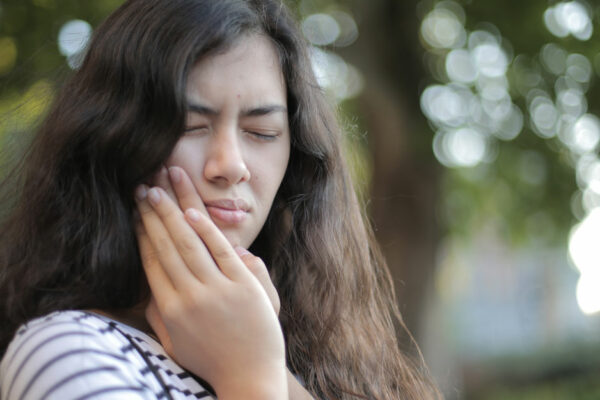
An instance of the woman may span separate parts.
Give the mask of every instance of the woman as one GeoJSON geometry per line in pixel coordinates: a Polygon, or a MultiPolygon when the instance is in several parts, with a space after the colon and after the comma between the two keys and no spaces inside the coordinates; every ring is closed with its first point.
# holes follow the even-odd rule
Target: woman
{"type": "Polygon", "coordinates": [[[219,398],[302,398],[308,396],[325,399],[418,399],[438,397],[421,368],[399,351],[395,326],[402,326],[394,301],[389,275],[363,217],[340,151],[340,131],[312,73],[305,43],[283,5],[277,0],[128,0],[96,30],[82,66],[64,86],[34,140],[13,182],[4,182],[5,192],[16,197],[0,231],[0,296],[5,300],[1,310],[0,347],[5,354],[0,369],[2,398],[176,398],[212,396],[213,389],[219,398]]]}

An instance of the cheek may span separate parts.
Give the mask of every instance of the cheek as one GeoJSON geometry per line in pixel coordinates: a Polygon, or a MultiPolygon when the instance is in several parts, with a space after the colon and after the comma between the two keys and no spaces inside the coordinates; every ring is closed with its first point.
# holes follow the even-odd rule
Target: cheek
{"type": "Polygon", "coordinates": [[[251,161],[255,167],[251,171],[253,179],[253,189],[256,195],[266,202],[271,203],[279,187],[287,169],[289,154],[285,152],[280,152],[262,156],[251,161]],[[270,160],[266,164],[265,160],[270,160]]]}
{"type": "Polygon", "coordinates": [[[173,149],[166,161],[167,165],[177,165],[180,159],[181,159],[185,149],[180,140],[173,149]]]}
{"type": "Polygon", "coordinates": [[[166,166],[178,166],[184,169],[188,175],[192,175],[202,164],[203,160],[203,154],[200,147],[181,139],[173,150],[171,154],[166,161],[166,166]]]}

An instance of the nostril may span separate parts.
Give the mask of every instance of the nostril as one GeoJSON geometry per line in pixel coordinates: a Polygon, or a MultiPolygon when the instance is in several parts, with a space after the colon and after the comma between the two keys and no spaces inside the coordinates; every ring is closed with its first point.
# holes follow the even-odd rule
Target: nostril
{"type": "Polygon", "coordinates": [[[230,184],[234,184],[249,180],[251,176],[250,172],[245,163],[241,157],[232,157],[232,154],[227,155],[229,156],[209,158],[206,163],[205,170],[205,175],[208,180],[217,181],[225,181],[230,184]]]}

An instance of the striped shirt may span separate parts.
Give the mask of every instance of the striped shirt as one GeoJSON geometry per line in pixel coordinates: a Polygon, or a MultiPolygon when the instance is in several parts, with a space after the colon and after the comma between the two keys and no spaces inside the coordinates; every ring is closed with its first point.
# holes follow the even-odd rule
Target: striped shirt
{"type": "Polygon", "coordinates": [[[85,399],[211,399],[215,398],[192,376],[173,361],[156,340],[141,331],[106,317],[84,311],[59,311],[31,321],[19,328],[0,364],[0,400],[55,399],[66,400],[85,399]]]}

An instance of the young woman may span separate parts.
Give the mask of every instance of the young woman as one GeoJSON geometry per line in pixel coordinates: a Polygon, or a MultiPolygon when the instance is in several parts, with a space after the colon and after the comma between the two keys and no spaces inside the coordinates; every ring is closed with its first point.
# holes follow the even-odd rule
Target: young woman
{"type": "Polygon", "coordinates": [[[395,303],[388,272],[364,220],[341,153],[339,127],[313,76],[304,41],[284,6],[276,0],[128,0],[97,29],[81,67],[62,88],[25,157],[3,185],[7,209],[0,232],[0,348],[4,356],[0,365],[0,392],[3,399],[139,398],[302,399],[423,399],[439,397],[420,365],[401,352],[396,338],[402,325],[395,303]]]}

